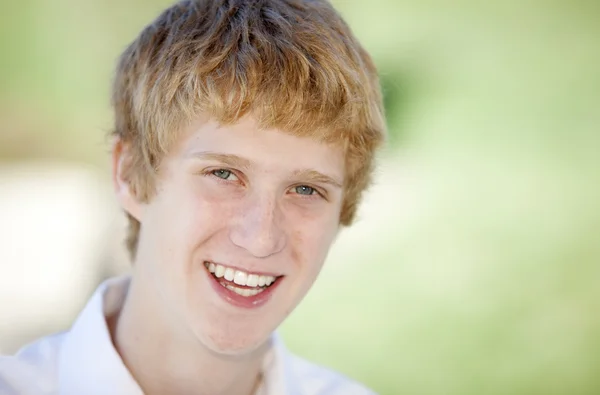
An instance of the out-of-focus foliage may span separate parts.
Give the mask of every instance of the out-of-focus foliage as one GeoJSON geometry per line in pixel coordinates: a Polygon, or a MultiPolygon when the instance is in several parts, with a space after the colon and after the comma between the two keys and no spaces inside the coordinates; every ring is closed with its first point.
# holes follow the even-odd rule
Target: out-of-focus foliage
{"type": "MultiPolygon", "coordinates": [[[[374,57],[381,72],[390,129],[390,148],[384,157],[378,179],[354,228],[343,231],[314,289],[281,329],[292,350],[357,378],[383,394],[433,394],[589,395],[600,393],[600,286],[600,94],[600,3],[589,1],[435,1],[375,0],[367,2],[334,1],[374,57]]],[[[55,1],[29,0],[0,4],[0,160],[58,159],[96,165],[106,172],[106,135],[111,127],[109,91],[114,60],[143,25],[169,3],[157,0],[55,1]]]]}

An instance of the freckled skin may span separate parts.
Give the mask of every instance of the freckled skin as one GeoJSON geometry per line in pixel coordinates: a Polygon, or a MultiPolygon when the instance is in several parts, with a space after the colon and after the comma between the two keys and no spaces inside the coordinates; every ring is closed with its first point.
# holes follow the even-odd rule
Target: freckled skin
{"type": "Polygon", "coordinates": [[[296,176],[299,170],[311,169],[344,183],[344,162],[341,148],[286,134],[278,130],[259,130],[252,118],[248,117],[231,126],[219,126],[213,122],[196,122],[183,132],[180,141],[161,164],[158,193],[147,203],[136,203],[132,210],[142,224],[134,275],[145,302],[152,305],[156,320],[170,327],[173,333],[193,338],[214,352],[228,354],[243,354],[259,348],[308,292],[320,270],[338,230],[342,196],[341,188],[296,176]],[[245,309],[228,304],[210,288],[204,261],[212,261],[253,271],[276,273],[284,276],[269,302],[257,309],[245,309]],[[208,152],[237,156],[251,163],[242,169],[223,162],[198,156],[197,152],[208,152]],[[298,193],[296,187],[309,186],[299,190],[313,192],[308,195],[298,193]]]}

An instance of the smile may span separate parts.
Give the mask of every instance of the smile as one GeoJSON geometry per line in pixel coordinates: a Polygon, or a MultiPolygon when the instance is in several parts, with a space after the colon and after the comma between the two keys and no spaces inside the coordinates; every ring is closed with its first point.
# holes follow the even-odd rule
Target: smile
{"type": "Polygon", "coordinates": [[[218,282],[223,287],[245,298],[253,297],[265,291],[276,282],[279,277],[247,272],[237,269],[235,269],[211,262],[205,262],[204,264],[207,269],[218,282]]]}

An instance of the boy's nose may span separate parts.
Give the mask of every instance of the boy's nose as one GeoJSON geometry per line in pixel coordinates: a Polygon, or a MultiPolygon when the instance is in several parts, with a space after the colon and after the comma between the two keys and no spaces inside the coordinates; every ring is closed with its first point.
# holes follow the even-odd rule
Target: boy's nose
{"type": "Polygon", "coordinates": [[[230,238],[233,243],[239,247],[243,248],[255,257],[260,258],[264,258],[275,254],[282,251],[286,244],[286,236],[280,224],[282,215],[276,201],[272,198],[260,197],[255,197],[248,200],[248,203],[241,209],[230,230],[230,238]]]}

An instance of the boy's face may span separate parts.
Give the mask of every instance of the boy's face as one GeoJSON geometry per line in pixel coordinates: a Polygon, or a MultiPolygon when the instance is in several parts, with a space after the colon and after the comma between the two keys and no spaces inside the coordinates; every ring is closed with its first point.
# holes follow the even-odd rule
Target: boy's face
{"type": "Polygon", "coordinates": [[[142,223],[134,271],[135,281],[144,282],[143,288],[154,291],[148,297],[149,307],[180,333],[190,333],[210,349],[222,353],[237,353],[250,351],[261,345],[307,293],[319,272],[338,230],[344,178],[344,161],[342,149],[305,138],[295,137],[276,130],[260,130],[250,116],[233,125],[221,126],[212,121],[198,121],[182,134],[182,138],[162,162],[156,193],[149,203],[142,204],[119,192],[124,208],[142,223]]]}

